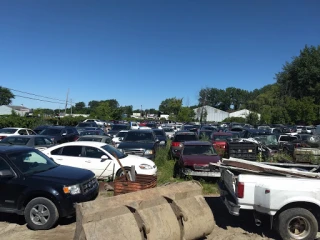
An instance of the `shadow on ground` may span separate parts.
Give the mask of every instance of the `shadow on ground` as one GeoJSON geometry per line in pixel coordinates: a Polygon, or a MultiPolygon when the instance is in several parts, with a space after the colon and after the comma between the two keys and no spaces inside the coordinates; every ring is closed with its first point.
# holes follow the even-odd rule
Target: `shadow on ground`
{"type": "MultiPolygon", "coordinates": [[[[14,223],[15,224],[21,225],[25,225],[26,223],[24,216],[18,215],[17,214],[1,213],[0,216],[0,222],[14,223]]],[[[75,216],[71,216],[73,217],[63,218],[59,219],[57,226],[59,225],[62,226],[71,224],[76,222],[76,218],[75,216]]]]}
{"type": "Polygon", "coordinates": [[[230,214],[225,206],[221,201],[219,196],[205,197],[205,198],[213,213],[214,218],[217,226],[224,229],[227,229],[227,227],[240,228],[247,232],[257,234],[261,236],[261,237],[265,237],[273,239],[280,239],[274,230],[270,230],[270,225],[266,224],[259,227],[255,225],[253,216],[252,211],[242,211],[238,217],[230,214]]]}

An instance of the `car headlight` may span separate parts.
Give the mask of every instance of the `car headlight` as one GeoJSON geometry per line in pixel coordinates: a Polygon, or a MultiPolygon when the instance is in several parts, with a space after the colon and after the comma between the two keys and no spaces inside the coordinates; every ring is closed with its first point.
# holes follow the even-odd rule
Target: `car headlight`
{"type": "Polygon", "coordinates": [[[153,150],[147,150],[146,149],[145,154],[153,154],[153,150]]]}
{"type": "Polygon", "coordinates": [[[153,169],[151,168],[153,167],[147,164],[141,164],[139,165],[140,169],[145,169],[145,170],[149,169],[153,169]]]}
{"type": "Polygon", "coordinates": [[[81,190],[79,184],[74,185],[70,186],[65,186],[63,189],[64,193],[73,195],[80,194],[81,192],[81,190]]]}

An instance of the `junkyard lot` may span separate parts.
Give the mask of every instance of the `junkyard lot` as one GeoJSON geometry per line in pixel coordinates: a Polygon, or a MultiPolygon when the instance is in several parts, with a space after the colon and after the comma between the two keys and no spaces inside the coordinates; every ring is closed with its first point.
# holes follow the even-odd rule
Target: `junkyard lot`
{"type": "MultiPolygon", "coordinates": [[[[242,215],[241,218],[231,216],[223,205],[218,196],[209,196],[205,198],[212,210],[216,224],[216,226],[212,234],[205,239],[215,239],[219,240],[232,239],[243,240],[247,239],[251,240],[270,239],[277,239],[277,235],[266,227],[256,227],[252,216],[249,212],[242,215]]],[[[20,238],[36,240],[51,239],[68,240],[73,239],[75,228],[75,218],[65,219],[61,220],[56,228],[45,231],[33,231],[28,229],[26,225],[23,217],[11,214],[0,214],[0,239],[15,240],[20,238]]]]}

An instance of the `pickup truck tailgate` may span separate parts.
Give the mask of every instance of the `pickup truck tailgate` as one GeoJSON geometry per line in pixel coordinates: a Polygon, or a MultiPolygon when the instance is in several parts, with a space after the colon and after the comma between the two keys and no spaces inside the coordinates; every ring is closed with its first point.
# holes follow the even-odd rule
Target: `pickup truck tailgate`
{"type": "Polygon", "coordinates": [[[235,189],[236,179],[236,178],[232,172],[228,170],[222,170],[221,175],[221,179],[229,193],[236,199],[235,189]]]}

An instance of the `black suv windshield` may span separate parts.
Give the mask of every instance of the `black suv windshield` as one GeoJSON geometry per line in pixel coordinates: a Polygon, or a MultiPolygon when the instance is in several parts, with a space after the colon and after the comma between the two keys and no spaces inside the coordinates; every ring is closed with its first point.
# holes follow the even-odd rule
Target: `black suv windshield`
{"type": "Polygon", "coordinates": [[[183,135],[176,135],[174,141],[175,142],[179,142],[190,141],[194,141],[198,140],[197,136],[194,134],[190,135],[192,134],[187,134],[183,135]]]}
{"type": "Polygon", "coordinates": [[[128,129],[128,125],[113,125],[112,129],[110,130],[124,130],[128,129]]]}
{"type": "Polygon", "coordinates": [[[61,131],[61,129],[49,128],[45,129],[39,134],[44,135],[60,135],[61,131]]]}
{"type": "Polygon", "coordinates": [[[124,141],[129,142],[127,141],[134,142],[154,142],[155,140],[154,135],[150,132],[138,131],[134,131],[136,132],[128,132],[124,140],[124,141]]]}
{"type": "Polygon", "coordinates": [[[109,145],[105,145],[100,148],[102,148],[108,152],[113,156],[118,158],[119,159],[126,157],[127,155],[123,153],[116,148],[112,147],[114,146],[109,145]]]}
{"type": "Polygon", "coordinates": [[[7,154],[10,159],[19,170],[24,174],[32,174],[34,173],[46,171],[50,169],[54,168],[58,166],[54,161],[41,152],[35,149],[31,149],[30,151],[29,149],[25,151],[21,151],[13,153],[7,154]]]}

